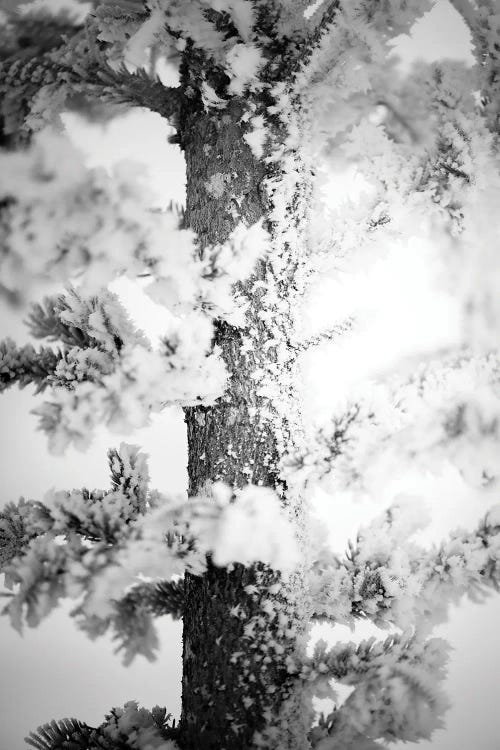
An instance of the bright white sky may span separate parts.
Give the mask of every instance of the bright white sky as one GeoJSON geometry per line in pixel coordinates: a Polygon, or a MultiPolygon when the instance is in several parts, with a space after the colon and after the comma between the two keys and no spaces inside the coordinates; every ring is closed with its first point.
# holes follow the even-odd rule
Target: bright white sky
{"type": "MultiPolygon", "coordinates": [[[[122,667],[107,638],[93,643],[76,631],[63,608],[34,631],[28,630],[22,641],[3,618],[0,622],[1,671],[0,694],[0,747],[19,750],[25,746],[21,739],[31,729],[52,718],[75,716],[91,723],[99,723],[108,709],[134,698],[147,707],[160,703],[177,716],[180,708],[181,626],[165,617],[161,623],[162,647],[160,659],[154,664],[137,660],[131,668],[122,667]]],[[[436,733],[432,742],[419,743],[420,750],[499,750],[500,722],[497,707],[500,642],[497,624],[500,620],[500,596],[483,606],[467,603],[454,610],[451,622],[436,633],[447,638],[456,648],[450,667],[449,692],[454,705],[447,717],[447,730],[436,733]]],[[[2,503],[23,496],[40,499],[48,488],[108,487],[106,450],[126,436],[111,435],[102,429],[90,451],[85,455],[71,449],[62,458],[48,455],[43,435],[35,431],[35,419],[29,412],[34,404],[31,391],[12,392],[0,398],[2,503]]],[[[157,188],[161,203],[184,202],[184,166],[179,150],[167,143],[168,131],[159,117],[134,112],[102,129],[75,129],[70,116],[66,119],[77,145],[87,152],[90,164],[110,167],[120,159],[138,160],[149,165],[152,184],[157,188]]],[[[127,441],[140,444],[149,454],[152,485],[164,491],[184,491],[186,484],[186,451],[184,427],[180,411],[171,410],[154,419],[152,427],[137,433],[127,441]]],[[[401,39],[397,49],[405,65],[416,56],[433,59],[445,56],[463,58],[468,55],[468,32],[447,2],[439,0],[432,14],[417,24],[411,39],[401,39]]],[[[470,527],[485,510],[478,498],[467,493],[457,478],[448,476],[429,487],[428,494],[433,500],[433,538],[438,538],[459,524],[470,527]]],[[[355,533],[361,516],[365,522],[381,509],[372,503],[353,509],[348,498],[337,498],[333,514],[330,497],[318,493],[317,501],[331,527],[331,543],[340,551],[355,533]]],[[[152,310],[142,294],[129,283],[122,283],[119,290],[140,326],[159,334],[158,324],[151,330],[152,310]]],[[[340,390],[342,373],[332,367],[326,351],[320,368],[315,362],[315,372],[326,373],[313,387],[318,413],[328,394],[340,390]],[[331,378],[335,371],[337,379],[334,390],[331,378]]],[[[429,310],[429,322],[441,320],[441,328],[434,326],[433,335],[449,336],[454,325],[452,308],[434,299],[433,303],[443,308],[429,310]]],[[[9,334],[21,342],[24,332],[19,320],[8,311],[2,311],[2,337],[9,334]]],[[[426,287],[425,264],[411,270],[407,292],[416,294],[426,287]]],[[[400,327],[391,334],[397,339],[410,322],[399,319],[400,327]]],[[[335,630],[339,638],[353,639],[344,627],[335,630]]],[[[366,630],[357,632],[355,638],[366,637],[366,630]]],[[[325,299],[331,299],[331,290],[325,290],[325,299]]]]}

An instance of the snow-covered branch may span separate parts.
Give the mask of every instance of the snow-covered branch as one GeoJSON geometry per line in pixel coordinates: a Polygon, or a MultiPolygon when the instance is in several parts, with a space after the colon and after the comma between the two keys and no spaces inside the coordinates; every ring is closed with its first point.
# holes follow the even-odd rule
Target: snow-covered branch
{"type": "Polygon", "coordinates": [[[0,342],[0,392],[15,384],[22,388],[29,384],[35,384],[37,393],[43,392],[64,356],[61,352],[57,352],[48,347],[41,347],[37,350],[30,344],[21,347],[17,347],[14,341],[8,338],[0,342]]]}
{"type": "Polygon", "coordinates": [[[492,509],[474,531],[458,530],[438,546],[426,550],[410,540],[422,522],[414,516],[418,509],[411,511],[409,507],[391,506],[386,513],[360,532],[344,558],[339,559],[325,548],[312,568],[311,587],[316,616],[335,622],[350,623],[357,618],[369,618],[382,627],[390,626],[430,628],[437,623],[446,620],[450,603],[457,603],[462,596],[484,595],[500,587],[500,524],[499,505],[492,509]]]}
{"type": "MultiPolygon", "coordinates": [[[[165,580],[142,582],[132,574],[119,574],[116,559],[129,538],[134,535],[138,519],[149,511],[157,496],[148,491],[148,472],[145,457],[136,447],[122,444],[119,451],[110,450],[108,455],[113,489],[107,492],[86,489],[67,492],[53,492],[45,497],[47,504],[22,499],[17,505],[9,503],[0,515],[0,560],[8,588],[16,587],[15,592],[3,594],[9,599],[2,613],[9,615],[14,626],[20,630],[24,619],[31,626],[37,625],[63,597],[84,595],[84,599],[72,612],[80,627],[91,637],[101,635],[111,628],[118,651],[124,651],[124,659],[127,664],[139,653],[152,660],[158,644],[152,618],[167,614],[180,618],[183,607],[183,581],[165,580]],[[101,591],[99,607],[94,583],[106,570],[107,574],[105,593],[101,591]]],[[[168,547],[168,532],[159,543],[168,547]]],[[[182,541],[178,551],[182,558],[182,541]]]]}
{"type": "MultiPolygon", "coordinates": [[[[19,8],[9,12],[2,7],[2,17],[0,25],[0,59],[4,60],[20,54],[25,58],[51,51],[61,46],[65,40],[81,30],[83,22],[82,14],[83,4],[73,3],[73,13],[69,7],[65,10],[60,6],[55,12],[51,12],[48,3],[42,4],[31,3],[31,10],[28,3],[19,8]]],[[[68,0],[68,6],[72,3],[68,0]]]]}
{"type": "Polygon", "coordinates": [[[0,167],[4,177],[0,191],[1,261],[2,286],[20,306],[31,300],[42,290],[58,281],[65,283],[75,278],[90,291],[99,290],[116,276],[126,273],[131,277],[147,272],[155,275],[168,278],[175,270],[183,278],[193,264],[193,233],[180,228],[182,214],[173,206],[164,212],[152,209],[154,200],[143,173],[132,165],[119,165],[111,176],[101,169],[87,169],[84,157],[65,136],[48,129],[32,140],[30,147],[21,152],[4,152],[0,154],[0,167]]]}
{"type": "Polygon", "coordinates": [[[79,490],[51,492],[44,498],[49,504],[21,498],[18,504],[8,503],[0,513],[2,565],[6,565],[11,559],[26,552],[30,541],[48,532],[58,535],[76,534],[88,541],[95,542],[102,541],[112,544],[125,537],[130,524],[147,510],[149,477],[145,454],[139,452],[138,447],[122,443],[119,451],[111,449],[107,452],[111,475],[112,489],[108,492],[84,489],[79,490]]]}
{"type": "Polygon", "coordinates": [[[87,750],[91,747],[119,747],[125,750],[180,750],[175,741],[177,730],[171,714],[167,714],[165,709],[156,706],[149,710],[139,707],[136,701],[129,701],[121,708],[116,706],[105,716],[105,720],[97,727],[92,727],[84,722],[72,718],[49,722],[39,727],[25,738],[26,743],[37,750],[53,750],[57,748],[70,747],[74,750],[87,750]]]}
{"type": "Polygon", "coordinates": [[[67,104],[75,103],[78,96],[99,101],[145,107],[157,112],[175,124],[180,105],[179,92],[175,87],[165,87],[158,78],[151,78],[141,67],[132,73],[125,67],[123,58],[113,62],[111,52],[116,46],[106,44],[106,38],[98,19],[88,16],[83,29],[80,24],[71,26],[69,17],[64,15],[52,16],[48,5],[45,9],[7,19],[7,27],[2,34],[11,36],[11,43],[0,61],[0,82],[2,129],[4,138],[26,130],[36,130],[52,120],[67,104]],[[46,28],[52,28],[52,33],[47,39],[46,28]],[[25,30],[32,44],[26,44],[25,30]]]}
{"type": "Polygon", "coordinates": [[[168,498],[148,489],[148,473],[145,458],[136,447],[122,444],[119,451],[108,451],[113,488],[107,492],[92,490],[53,491],[44,497],[47,504],[22,499],[17,505],[10,503],[0,515],[0,560],[8,588],[16,587],[3,611],[20,631],[24,620],[34,627],[65,597],[83,598],[72,612],[80,627],[91,637],[102,636],[110,627],[127,664],[139,653],[152,660],[158,644],[152,618],[167,614],[177,618],[182,616],[184,593],[182,578],[185,569],[200,575],[206,568],[208,556],[218,566],[261,561],[276,569],[288,572],[297,564],[297,545],[292,525],[280,508],[278,497],[269,489],[248,486],[234,496],[228,487],[215,485],[203,496],[186,503],[184,499],[168,498]]]}
{"type": "Polygon", "coordinates": [[[22,497],[18,503],[7,503],[0,513],[0,567],[2,571],[8,563],[17,556],[24,554],[31,540],[47,532],[52,528],[53,520],[50,511],[44,504],[34,501],[27,501],[22,497]]]}
{"type": "Polygon", "coordinates": [[[34,411],[40,416],[42,429],[48,434],[50,448],[56,452],[64,450],[69,441],[84,449],[91,440],[95,426],[100,423],[129,430],[145,425],[152,411],[160,411],[168,402],[185,404],[209,402],[221,394],[225,383],[225,368],[212,349],[212,327],[210,321],[200,314],[175,319],[156,350],[132,324],[115,294],[106,291],[97,296],[85,296],[71,288],[68,293],[45,303],[45,316],[41,307],[34,312],[40,317],[33,324],[34,333],[54,339],[61,335],[64,344],[58,353],[45,348],[40,350],[40,360],[32,347],[16,348],[9,340],[1,345],[3,388],[16,383],[23,385],[33,381],[40,392],[48,386],[52,397],[34,411]]]}
{"type": "Polygon", "coordinates": [[[131,587],[126,594],[111,601],[109,610],[106,614],[100,615],[86,611],[85,602],[71,611],[77,625],[89,638],[94,639],[109,631],[115,646],[115,653],[122,655],[123,662],[127,667],[139,654],[152,662],[158,656],[159,642],[158,636],[154,623],[154,618],[168,615],[174,619],[181,619],[184,608],[184,586],[183,579],[177,580],[162,580],[139,583],[131,587]]]}
{"type": "Polygon", "coordinates": [[[370,491],[383,476],[401,476],[412,467],[422,466],[439,471],[446,460],[452,462],[471,485],[482,486],[498,478],[500,470],[497,457],[498,427],[500,416],[499,364],[496,355],[476,357],[465,352],[445,360],[422,364],[408,377],[395,376],[378,382],[370,382],[367,388],[352,393],[352,401],[342,404],[330,425],[319,431],[316,444],[294,459],[298,474],[306,481],[327,476],[335,486],[344,489],[348,487],[370,491]]]}
{"type": "Polygon", "coordinates": [[[343,705],[321,721],[311,732],[312,745],[317,750],[372,750],[381,746],[374,741],[392,742],[398,740],[414,742],[431,736],[433,730],[441,725],[441,717],[448,705],[441,688],[448,651],[446,644],[440,639],[422,640],[418,638],[393,635],[381,643],[371,639],[358,644],[340,644],[328,650],[324,642],[317,643],[313,656],[303,667],[301,675],[311,686],[312,690],[332,679],[354,688],[343,705]]]}

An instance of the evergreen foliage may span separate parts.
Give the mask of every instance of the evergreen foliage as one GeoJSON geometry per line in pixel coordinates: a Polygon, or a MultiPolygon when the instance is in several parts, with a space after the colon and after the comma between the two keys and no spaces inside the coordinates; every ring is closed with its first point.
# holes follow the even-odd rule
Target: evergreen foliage
{"type": "MultiPolygon", "coordinates": [[[[98,9],[95,16],[91,16],[82,24],[72,23],[70,15],[64,14],[47,16],[43,11],[10,16],[2,34],[9,42],[0,59],[0,83],[2,127],[4,137],[11,136],[24,128],[26,116],[32,127],[38,128],[45,123],[43,119],[38,121],[36,116],[47,118],[50,111],[42,112],[49,104],[51,96],[55,96],[58,108],[64,107],[67,99],[82,94],[86,97],[104,100],[114,103],[145,106],[167,117],[172,117],[177,111],[176,91],[163,86],[158,78],[151,78],[143,69],[130,73],[122,64],[118,67],[111,67],[99,41],[103,28],[110,21],[110,17],[98,9]]],[[[125,9],[118,6],[114,9],[123,13],[125,9]]]]}
{"type": "Polygon", "coordinates": [[[81,749],[89,747],[89,740],[92,730],[89,726],[75,719],[64,719],[57,722],[52,721],[38,728],[36,732],[31,733],[26,739],[27,744],[39,750],[54,750],[81,749]]]}
{"type": "Polygon", "coordinates": [[[374,750],[398,740],[417,742],[440,726],[448,703],[442,692],[448,646],[429,634],[462,596],[484,597],[500,585],[500,512],[492,506],[473,531],[458,530],[433,548],[416,543],[425,491],[407,503],[395,487],[405,479],[452,469],[475,493],[494,493],[500,477],[498,450],[500,411],[498,333],[500,320],[498,255],[500,179],[498,139],[500,19],[498,0],[453,0],[471,32],[475,66],[452,61],[420,62],[404,73],[391,56],[391,42],[433,6],[432,0],[365,0],[310,3],[306,0],[114,0],[84,4],[68,0],[66,12],[52,12],[48,1],[37,0],[19,12],[8,8],[0,17],[0,167],[7,178],[0,189],[0,292],[8,305],[26,310],[29,333],[51,346],[0,342],[0,391],[30,385],[50,396],[34,410],[54,452],[88,447],[97,424],[134,432],[168,404],[183,406],[188,427],[190,500],[150,489],[146,457],[135,444],[109,450],[111,489],[52,491],[40,500],[11,501],[0,513],[0,566],[7,588],[4,611],[15,627],[36,626],[64,597],[76,600],[72,616],[91,639],[109,631],[126,665],[137,655],[155,659],[159,643],[153,619],[166,615],[184,619],[184,704],[179,731],[164,709],[113,708],[98,728],[73,719],[49,722],[25,740],[37,750],[212,750],[228,747],[286,750],[374,750]],[[110,176],[89,168],[61,130],[58,114],[69,109],[101,116],[107,105],[138,106],[159,114],[173,126],[187,161],[186,211],[156,209],[138,173],[125,168],[110,176]],[[309,498],[320,486],[334,497],[375,498],[386,510],[358,532],[343,558],[335,554],[312,522],[309,498]],[[109,282],[123,277],[147,279],[148,298],[167,311],[164,335],[155,343],[137,329],[109,282]],[[352,624],[362,618],[393,631],[385,640],[305,648],[311,621],[352,624]],[[318,409],[308,372],[326,370],[329,382],[318,409]],[[166,86],[158,77],[158,60],[176,70],[180,86],[166,86]],[[328,697],[335,707],[314,723],[312,697],[328,697]],[[329,190],[347,193],[327,206],[321,195],[333,174],[342,179],[329,190]],[[353,689],[343,702],[335,692],[335,682],[353,689]],[[349,195],[349,179],[361,178],[363,188],[349,195]],[[57,282],[64,290],[36,300],[57,282]]]}
{"type": "Polygon", "coordinates": [[[105,720],[99,727],[93,728],[75,719],[66,719],[50,722],[40,727],[26,738],[27,744],[37,750],[137,750],[144,747],[165,750],[173,750],[177,747],[172,739],[176,733],[175,722],[171,723],[171,716],[166,714],[166,710],[156,706],[150,711],[143,708],[139,709],[136,701],[130,701],[122,708],[114,708],[106,715],[105,720]]]}

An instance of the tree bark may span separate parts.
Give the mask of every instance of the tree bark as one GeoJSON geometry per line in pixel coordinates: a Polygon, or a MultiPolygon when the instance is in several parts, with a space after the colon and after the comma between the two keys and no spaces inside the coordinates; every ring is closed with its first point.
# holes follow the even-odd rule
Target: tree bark
{"type": "MultiPolygon", "coordinates": [[[[218,568],[210,563],[204,576],[187,575],[183,639],[183,679],[181,741],[184,750],[246,749],[256,744],[302,750],[307,746],[308,717],[304,713],[296,682],[289,669],[303,645],[304,623],[304,594],[299,573],[289,583],[265,566],[218,568]]],[[[242,331],[220,321],[216,326],[216,344],[220,347],[229,375],[226,393],[214,406],[185,409],[188,440],[189,493],[194,496],[208,483],[220,480],[235,488],[251,483],[274,488],[285,498],[285,486],[280,474],[280,455],[289,430],[286,418],[281,417],[260,392],[258,373],[278,361],[272,339],[276,337],[275,322],[271,326],[262,315],[262,292],[257,280],[266,280],[269,269],[267,260],[263,260],[240,290],[249,303],[246,328],[242,331]]],[[[193,90],[193,81],[184,81],[185,91],[193,96],[181,119],[180,138],[187,165],[187,198],[185,223],[198,234],[200,254],[207,245],[224,242],[240,220],[249,226],[263,217],[268,230],[273,230],[267,216],[271,205],[262,185],[269,169],[262,160],[257,160],[244,139],[244,101],[232,100],[225,109],[206,111],[193,90]],[[222,188],[212,191],[214,183],[222,188]]],[[[281,379],[278,372],[275,384],[279,390],[281,379]]]]}

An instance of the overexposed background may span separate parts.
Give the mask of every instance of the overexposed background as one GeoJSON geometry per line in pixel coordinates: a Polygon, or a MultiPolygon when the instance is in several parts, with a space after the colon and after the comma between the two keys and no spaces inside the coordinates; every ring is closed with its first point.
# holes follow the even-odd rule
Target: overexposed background
{"type": "MultiPolygon", "coordinates": [[[[158,622],[162,646],[160,656],[153,665],[138,658],[129,668],[123,667],[107,637],[91,642],[77,630],[68,615],[69,605],[54,613],[36,630],[26,629],[23,639],[11,629],[6,619],[0,617],[0,750],[22,750],[24,736],[38,725],[53,718],[75,716],[94,725],[101,722],[106,711],[133,698],[148,708],[158,703],[178,717],[180,706],[181,652],[181,625],[163,617],[158,622]]],[[[140,445],[150,456],[151,486],[163,491],[184,492],[186,485],[186,443],[182,412],[172,409],[155,418],[151,427],[137,432],[132,436],[118,436],[101,429],[89,452],[82,454],[71,448],[62,458],[49,455],[44,436],[36,430],[36,419],[29,411],[36,405],[30,388],[21,391],[13,390],[0,397],[0,426],[1,488],[0,503],[16,500],[21,496],[40,500],[51,487],[62,489],[85,486],[106,489],[109,484],[106,451],[123,439],[140,445]]],[[[500,598],[492,597],[487,605],[467,602],[452,611],[450,622],[435,633],[447,638],[454,648],[449,672],[448,691],[454,706],[447,715],[447,728],[436,733],[432,741],[418,744],[424,750],[500,750],[500,716],[497,709],[500,667],[500,598]]],[[[168,130],[157,116],[134,112],[104,128],[78,130],[70,118],[66,119],[76,144],[88,153],[89,163],[110,166],[119,159],[130,158],[149,164],[151,179],[165,203],[183,200],[183,161],[177,149],[167,143],[168,130]]],[[[470,58],[468,33],[455,11],[444,0],[437,3],[435,10],[415,27],[412,37],[398,40],[397,50],[406,62],[419,56],[429,60],[443,57],[470,58]]],[[[487,508],[469,505],[467,496],[442,497],[441,525],[444,531],[463,523],[469,527],[487,508]]],[[[338,505],[334,517],[325,510],[339,543],[353,535],[355,521],[345,506],[340,526],[338,505]]],[[[9,335],[22,343],[27,335],[19,318],[2,308],[0,337],[9,335]]],[[[147,328],[148,311],[126,283],[119,288],[139,324],[147,328]]],[[[338,638],[352,638],[346,629],[337,629],[338,638]]]]}

